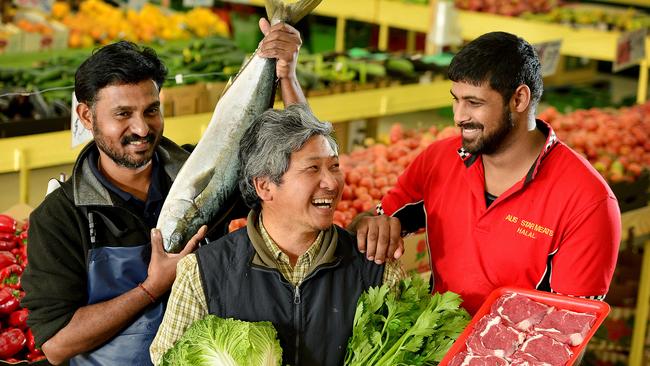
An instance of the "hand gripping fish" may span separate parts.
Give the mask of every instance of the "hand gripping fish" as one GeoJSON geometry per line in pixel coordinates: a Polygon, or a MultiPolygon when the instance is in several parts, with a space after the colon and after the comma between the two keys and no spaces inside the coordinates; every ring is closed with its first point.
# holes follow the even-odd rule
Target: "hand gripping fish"
{"type": "MultiPolygon", "coordinates": [[[[275,59],[260,58],[256,52],[248,62],[244,65],[218,102],[213,113],[210,123],[197,145],[179,172],[172,185],[162,208],[156,227],[161,230],[165,251],[178,253],[202,225],[210,223],[237,187],[239,163],[237,158],[240,140],[247,129],[255,118],[271,106],[274,93],[276,75],[275,70],[275,59]]],[[[272,25],[282,22],[295,23],[314,9],[322,0],[299,0],[286,5],[282,0],[266,0],[267,14],[272,25]]]]}

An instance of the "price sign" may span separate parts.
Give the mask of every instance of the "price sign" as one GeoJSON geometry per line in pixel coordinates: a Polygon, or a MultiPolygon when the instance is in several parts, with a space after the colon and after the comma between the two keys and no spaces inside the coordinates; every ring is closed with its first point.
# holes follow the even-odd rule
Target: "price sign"
{"type": "Polygon", "coordinates": [[[88,142],[93,139],[92,131],[87,130],[81,122],[77,114],[76,109],[78,102],[74,92],[72,94],[71,123],[71,148],[74,148],[79,145],[84,144],[88,142]]]}
{"type": "Polygon", "coordinates": [[[541,69],[541,73],[543,77],[554,75],[557,69],[560,57],[560,50],[562,43],[561,39],[552,41],[540,43],[533,45],[537,53],[540,60],[542,71],[541,69]]]}
{"type": "Polygon", "coordinates": [[[638,62],[646,57],[645,41],[648,29],[644,28],[636,31],[628,32],[621,34],[617,41],[616,53],[616,57],[613,63],[613,72],[617,72],[630,66],[636,65],[638,62]]]}

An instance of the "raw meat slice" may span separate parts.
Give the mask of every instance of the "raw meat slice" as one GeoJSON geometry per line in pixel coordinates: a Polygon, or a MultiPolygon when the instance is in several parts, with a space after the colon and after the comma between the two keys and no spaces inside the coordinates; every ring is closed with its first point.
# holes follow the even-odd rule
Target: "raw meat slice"
{"type": "Polygon", "coordinates": [[[551,364],[537,360],[536,358],[525,352],[517,351],[511,358],[511,362],[510,366],[551,366],[551,364]]]}
{"type": "Polygon", "coordinates": [[[542,334],[535,334],[526,339],[520,349],[520,353],[526,353],[538,361],[545,362],[553,366],[564,366],[573,354],[566,344],[559,342],[552,338],[542,334]]]}
{"type": "Polygon", "coordinates": [[[584,339],[596,320],[596,316],[591,314],[574,312],[566,310],[557,310],[550,313],[538,324],[534,328],[536,332],[547,335],[560,342],[576,346],[582,343],[584,339]]]}
{"type": "Polygon", "coordinates": [[[553,310],[553,307],[545,305],[530,299],[526,296],[514,293],[506,293],[496,300],[492,306],[491,310],[493,314],[501,316],[505,324],[516,328],[522,331],[527,331],[540,322],[547,314],[553,310]]]}
{"type": "Polygon", "coordinates": [[[461,352],[454,357],[447,366],[508,366],[509,364],[506,360],[495,356],[485,356],[473,355],[466,352],[461,352]]]}
{"type": "Polygon", "coordinates": [[[505,325],[501,321],[501,317],[490,314],[483,317],[476,325],[475,329],[466,341],[467,348],[471,354],[486,356],[493,356],[505,358],[513,354],[525,339],[525,334],[505,325]]]}

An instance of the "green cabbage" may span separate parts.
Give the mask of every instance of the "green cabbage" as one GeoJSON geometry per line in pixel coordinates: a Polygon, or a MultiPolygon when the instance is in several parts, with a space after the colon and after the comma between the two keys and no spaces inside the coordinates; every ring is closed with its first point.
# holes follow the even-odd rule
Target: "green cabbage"
{"type": "Polygon", "coordinates": [[[248,322],[232,319],[223,319],[213,315],[209,315],[205,318],[194,322],[176,344],[164,354],[161,365],[188,366],[218,365],[223,366],[280,366],[282,359],[282,350],[277,339],[277,333],[271,322],[248,322]]]}

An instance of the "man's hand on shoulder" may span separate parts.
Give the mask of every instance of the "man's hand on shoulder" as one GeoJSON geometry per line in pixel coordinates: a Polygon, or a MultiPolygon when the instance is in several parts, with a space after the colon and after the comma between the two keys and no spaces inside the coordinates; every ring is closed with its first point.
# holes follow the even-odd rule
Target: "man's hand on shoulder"
{"type": "Polygon", "coordinates": [[[368,259],[380,264],[391,258],[397,259],[401,257],[404,251],[404,247],[403,240],[401,236],[401,224],[398,218],[382,215],[374,216],[370,213],[361,213],[355,220],[350,229],[354,232],[356,232],[358,247],[361,252],[365,252],[368,259]]]}
{"type": "Polygon", "coordinates": [[[158,298],[167,292],[171,287],[176,276],[176,268],[177,264],[182,258],[191,253],[197,248],[198,244],[205,236],[207,232],[207,226],[203,225],[197,232],[188,242],[184,249],[179,254],[167,253],[164,250],[162,237],[159,229],[152,229],[151,234],[151,258],[148,269],[148,276],[142,285],[156,298],[158,298]]]}

